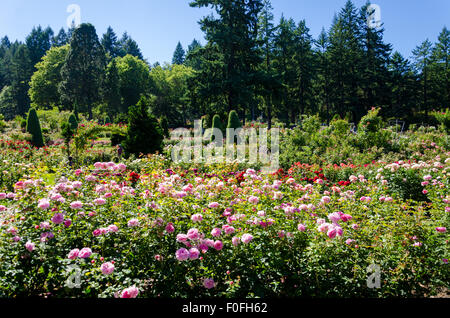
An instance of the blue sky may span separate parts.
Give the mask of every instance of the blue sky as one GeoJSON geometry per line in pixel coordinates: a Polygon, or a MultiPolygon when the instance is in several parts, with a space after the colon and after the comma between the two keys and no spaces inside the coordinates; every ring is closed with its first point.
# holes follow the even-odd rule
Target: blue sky
{"type": "MultiPolygon", "coordinates": [[[[137,41],[145,57],[150,63],[171,61],[173,52],[178,41],[186,48],[195,37],[204,44],[204,38],[198,23],[201,17],[209,13],[208,9],[189,8],[189,0],[41,0],[0,0],[0,36],[8,35],[11,40],[17,39],[23,41],[34,25],[50,26],[56,33],[61,27],[66,26],[68,4],[78,4],[81,9],[81,22],[90,22],[95,26],[100,37],[110,24],[119,36],[126,30],[137,41]]],[[[434,43],[445,24],[450,29],[450,0],[374,0],[371,2],[381,7],[381,18],[385,28],[385,41],[392,44],[393,48],[409,58],[414,47],[427,38],[434,43]]],[[[291,17],[297,22],[304,18],[312,34],[316,38],[323,26],[328,29],[334,16],[345,4],[346,0],[272,0],[276,23],[283,13],[285,17],[291,17]]],[[[359,9],[367,0],[352,0],[359,9]]]]}

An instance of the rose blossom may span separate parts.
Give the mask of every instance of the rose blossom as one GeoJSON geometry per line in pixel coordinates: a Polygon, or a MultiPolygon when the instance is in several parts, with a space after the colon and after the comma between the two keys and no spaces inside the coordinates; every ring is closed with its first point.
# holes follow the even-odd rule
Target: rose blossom
{"type": "Polygon", "coordinates": [[[76,248],[72,250],[71,250],[68,255],[68,257],[67,255],[68,259],[74,260],[75,259],[78,257],[80,250],[76,248]]]}
{"type": "Polygon", "coordinates": [[[107,263],[103,263],[100,268],[101,268],[102,273],[105,275],[110,275],[114,270],[115,269],[114,264],[113,264],[110,262],[105,262],[107,263]]]}
{"type": "Polygon", "coordinates": [[[92,250],[89,248],[84,248],[80,250],[78,255],[80,256],[78,257],[85,259],[85,258],[89,258],[92,254],[92,250]]]}
{"type": "Polygon", "coordinates": [[[242,242],[246,244],[248,244],[253,238],[254,237],[250,234],[243,234],[241,238],[242,242]]]}
{"type": "Polygon", "coordinates": [[[194,222],[198,222],[202,221],[203,218],[201,214],[195,214],[191,216],[191,220],[194,222]]]}
{"type": "Polygon", "coordinates": [[[56,224],[60,224],[63,223],[64,219],[64,215],[61,213],[57,213],[52,217],[51,221],[56,224]]]}
{"type": "Polygon", "coordinates": [[[25,244],[25,248],[29,251],[31,252],[32,251],[35,249],[35,244],[30,241],[27,241],[25,244]]]}
{"type": "Polygon", "coordinates": [[[213,279],[205,279],[203,283],[204,287],[208,289],[214,288],[215,287],[215,283],[213,279]]]}
{"type": "MultiPolygon", "coordinates": [[[[198,259],[199,255],[200,255],[200,251],[196,248],[191,248],[189,251],[189,259],[193,260],[198,259]]],[[[185,260],[183,259],[178,259],[181,260],[185,260]]]]}
{"type": "Polygon", "coordinates": [[[215,228],[211,231],[211,235],[214,237],[219,237],[221,234],[221,229],[217,228],[215,228]]]}
{"type": "Polygon", "coordinates": [[[127,288],[123,290],[121,294],[121,298],[136,298],[139,292],[138,288],[137,288],[134,286],[127,288]]]}
{"type": "Polygon", "coordinates": [[[190,253],[187,249],[183,248],[180,248],[180,249],[176,251],[176,257],[179,261],[183,261],[188,259],[190,257],[190,253]]]}
{"type": "Polygon", "coordinates": [[[75,201],[71,203],[70,206],[73,209],[81,209],[83,205],[83,203],[79,201],[75,201]]]}
{"type": "Polygon", "coordinates": [[[223,243],[219,240],[218,240],[214,242],[214,248],[217,250],[221,250],[223,247],[223,243]]]}

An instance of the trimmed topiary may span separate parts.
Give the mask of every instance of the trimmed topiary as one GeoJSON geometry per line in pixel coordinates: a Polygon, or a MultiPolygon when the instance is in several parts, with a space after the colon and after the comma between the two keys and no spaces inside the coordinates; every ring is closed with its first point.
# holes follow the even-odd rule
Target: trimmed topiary
{"type": "Polygon", "coordinates": [[[229,114],[228,123],[227,128],[231,128],[235,129],[242,128],[241,122],[238,115],[236,111],[232,110],[229,114]]]}
{"type": "MultiPolygon", "coordinates": [[[[223,124],[219,116],[220,115],[216,115],[218,114],[214,115],[212,122],[212,126],[213,130],[215,128],[219,129],[222,133],[223,135],[224,133],[224,129],[223,124]]],[[[215,139],[213,133],[211,136],[211,142],[215,141],[213,140],[215,139]]]]}
{"type": "Polygon", "coordinates": [[[76,116],[73,112],[69,117],[68,122],[70,125],[71,130],[76,131],[78,127],[78,122],[76,118],[76,116]]]}
{"type": "Polygon", "coordinates": [[[159,124],[153,115],[149,114],[148,109],[149,101],[143,96],[137,105],[129,107],[128,118],[128,128],[126,138],[123,143],[123,148],[126,154],[126,155],[133,154],[137,156],[141,153],[144,154],[148,154],[162,151],[163,134],[159,124]]]}
{"type": "Polygon", "coordinates": [[[44,145],[42,133],[38,117],[35,109],[31,108],[29,111],[27,118],[27,122],[26,131],[31,134],[32,138],[31,143],[36,147],[43,147],[44,145]]]}

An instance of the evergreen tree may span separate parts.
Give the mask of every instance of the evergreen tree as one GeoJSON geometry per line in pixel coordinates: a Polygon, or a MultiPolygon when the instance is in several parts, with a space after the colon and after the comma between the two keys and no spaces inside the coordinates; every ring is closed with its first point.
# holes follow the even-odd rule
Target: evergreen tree
{"type": "Polygon", "coordinates": [[[74,106],[75,102],[79,107],[78,111],[87,112],[92,120],[92,109],[94,105],[100,101],[100,90],[106,65],[105,54],[99,41],[94,27],[90,24],[81,24],[74,32],[70,44],[70,48],[61,71],[62,81],[60,84],[59,89],[63,103],[74,106]]]}
{"type": "Polygon", "coordinates": [[[140,49],[137,43],[125,32],[120,40],[118,44],[118,54],[120,57],[124,57],[128,54],[136,57],[142,60],[144,59],[140,49]]]}
{"type": "Polygon", "coordinates": [[[149,106],[149,102],[144,96],[136,105],[130,107],[128,115],[128,129],[126,137],[123,143],[124,150],[127,155],[132,154],[137,156],[141,153],[148,154],[162,151],[163,134],[157,120],[148,112],[149,106]]]}
{"type": "Polygon", "coordinates": [[[35,26],[27,37],[26,40],[27,49],[28,47],[31,63],[34,67],[51,47],[52,39],[54,34],[51,28],[47,27],[44,31],[39,25],[36,29],[35,26]]]}
{"type": "Polygon", "coordinates": [[[71,113],[68,119],[68,123],[70,124],[70,127],[72,131],[76,131],[78,127],[78,122],[74,113],[71,113]]]}
{"type": "Polygon", "coordinates": [[[184,64],[185,60],[185,52],[180,42],[178,42],[178,43],[175,50],[172,61],[172,64],[177,64],[179,65],[184,64]]]}
{"type": "Polygon", "coordinates": [[[26,131],[32,135],[32,139],[31,143],[36,147],[43,147],[44,145],[43,140],[42,133],[38,117],[35,109],[31,108],[28,113],[26,131]]]}
{"type": "MultiPolygon", "coordinates": [[[[222,122],[219,115],[215,114],[212,121],[212,129],[216,128],[220,130],[222,133],[223,136],[225,130],[223,126],[222,122]]],[[[214,141],[214,135],[211,136],[211,141],[214,141]]]]}
{"type": "Polygon", "coordinates": [[[52,42],[52,46],[54,47],[58,47],[63,46],[69,43],[69,39],[67,34],[64,29],[65,28],[61,28],[57,35],[53,37],[52,42]]]}
{"type": "MultiPolygon", "coordinates": [[[[206,49],[212,51],[213,54],[205,54],[204,62],[209,64],[211,68],[217,66],[222,70],[209,79],[214,81],[208,90],[202,90],[201,94],[214,94],[218,100],[223,99],[227,106],[228,110],[235,109],[242,111],[244,119],[249,104],[253,102],[255,87],[257,83],[259,73],[257,67],[260,63],[260,57],[258,53],[258,43],[257,39],[258,31],[258,16],[263,6],[262,0],[251,0],[247,1],[233,0],[194,0],[189,4],[193,7],[211,7],[215,10],[216,16],[212,15],[205,17],[199,22],[208,42],[206,49]],[[211,55],[220,55],[219,59],[210,59],[211,55]]],[[[202,76],[201,72],[198,76],[202,76]]]]}
{"type": "Polygon", "coordinates": [[[335,17],[329,33],[329,44],[328,51],[329,55],[330,79],[330,101],[332,102],[336,112],[343,118],[347,113],[351,113],[354,121],[358,121],[362,113],[360,110],[361,100],[361,91],[359,85],[362,81],[363,69],[363,51],[361,42],[362,40],[358,14],[356,9],[352,2],[348,0],[339,14],[335,17]]]}
{"type": "Polygon", "coordinates": [[[330,122],[330,112],[332,111],[330,103],[329,84],[330,80],[329,65],[329,55],[327,51],[328,45],[329,45],[327,33],[323,28],[316,42],[315,41],[316,49],[315,53],[316,57],[317,76],[316,77],[314,90],[316,93],[317,99],[316,97],[317,103],[321,106],[320,110],[325,113],[325,117],[328,123],[330,122]]]}
{"type": "Polygon", "coordinates": [[[103,36],[101,42],[102,45],[105,51],[105,53],[109,54],[109,59],[113,59],[118,56],[119,56],[119,44],[117,38],[117,36],[111,27],[112,26],[109,26],[106,32],[103,36]]]}
{"type": "Polygon", "coordinates": [[[202,60],[198,53],[199,53],[199,51],[202,47],[200,43],[195,38],[190,45],[188,47],[184,64],[198,71],[201,67],[201,60],[202,60]]]}
{"type": "Polygon", "coordinates": [[[277,81],[275,71],[273,67],[274,47],[274,41],[276,28],[273,23],[274,16],[272,12],[273,8],[271,4],[270,0],[263,0],[263,8],[259,16],[258,26],[259,30],[258,39],[261,46],[261,51],[263,58],[261,66],[262,72],[262,93],[264,100],[265,108],[268,124],[268,129],[271,129],[272,123],[272,111],[273,97],[275,88],[273,84],[277,81]]]}
{"type": "Polygon", "coordinates": [[[107,106],[106,113],[112,117],[123,111],[122,106],[120,88],[120,78],[117,66],[117,62],[114,58],[108,65],[106,70],[105,79],[102,91],[102,97],[103,101],[107,106]]]}
{"type": "Polygon", "coordinates": [[[416,77],[413,72],[410,62],[402,56],[399,52],[395,52],[391,57],[389,67],[390,78],[389,82],[390,90],[390,107],[384,112],[385,116],[392,117],[399,117],[403,119],[407,119],[412,116],[412,111],[416,101],[415,95],[416,77]]]}
{"type": "Polygon", "coordinates": [[[237,129],[242,127],[241,122],[237,113],[235,110],[233,110],[229,112],[228,123],[227,128],[230,128],[237,129]]]}
{"type": "Polygon", "coordinates": [[[450,108],[450,80],[449,82],[450,74],[449,62],[450,58],[450,31],[445,26],[438,37],[438,41],[435,45],[432,52],[433,68],[434,69],[433,74],[434,75],[432,79],[434,84],[433,89],[435,93],[436,98],[435,102],[433,106],[437,109],[445,109],[450,108]]]}
{"type": "Polygon", "coordinates": [[[297,48],[296,25],[293,19],[286,20],[282,15],[276,32],[274,42],[274,67],[277,73],[281,75],[282,89],[281,87],[279,105],[277,110],[278,116],[288,122],[289,122],[289,115],[292,122],[296,120],[297,111],[295,107],[295,100],[294,102],[297,77],[296,68],[296,64],[294,61],[295,51],[297,48]]]}
{"type": "Polygon", "coordinates": [[[420,111],[425,111],[425,116],[428,117],[429,105],[428,103],[429,99],[429,87],[430,67],[432,56],[432,43],[427,39],[419,45],[413,50],[414,64],[416,70],[419,75],[421,86],[421,90],[422,100],[420,104],[420,111]]]}
{"type": "Polygon", "coordinates": [[[13,93],[15,104],[15,115],[24,115],[28,111],[30,104],[30,100],[28,94],[29,86],[29,82],[34,68],[32,64],[30,56],[29,51],[26,45],[20,45],[15,53],[11,62],[11,88],[13,93]]]}

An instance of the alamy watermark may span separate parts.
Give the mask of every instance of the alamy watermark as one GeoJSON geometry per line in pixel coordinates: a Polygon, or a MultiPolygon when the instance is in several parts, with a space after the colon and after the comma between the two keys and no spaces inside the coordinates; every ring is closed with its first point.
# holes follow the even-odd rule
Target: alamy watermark
{"type": "Polygon", "coordinates": [[[367,279],[367,287],[371,289],[376,288],[381,288],[381,270],[379,265],[375,264],[372,264],[367,267],[366,271],[369,275],[370,272],[370,274],[367,279]]]}
{"type": "Polygon", "coordinates": [[[171,154],[172,160],[176,163],[222,163],[245,162],[252,164],[262,164],[262,173],[275,173],[279,168],[279,128],[272,128],[270,131],[270,136],[267,128],[241,128],[235,129],[231,128],[227,128],[225,142],[223,134],[221,130],[216,128],[210,128],[203,131],[201,119],[194,122],[194,135],[192,136],[190,130],[185,128],[178,128],[172,131],[171,136],[171,140],[180,140],[172,149],[171,154]],[[203,145],[203,141],[211,141],[207,146],[203,145]],[[268,146],[268,140],[270,138],[270,149],[268,146]]]}
{"type": "Polygon", "coordinates": [[[368,16],[367,19],[367,23],[368,27],[372,29],[381,27],[382,24],[381,19],[381,9],[379,5],[375,4],[370,4],[367,9],[368,16]]]}
{"type": "Polygon", "coordinates": [[[67,13],[70,13],[70,15],[68,16],[66,21],[68,29],[69,28],[74,27],[78,27],[81,23],[81,9],[79,5],[77,4],[71,4],[67,6],[67,13]]]}
{"type": "Polygon", "coordinates": [[[76,265],[69,265],[67,268],[67,272],[71,275],[67,278],[66,283],[66,287],[71,288],[69,289],[77,288],[81,288],[81,268],[76,265]]]}

